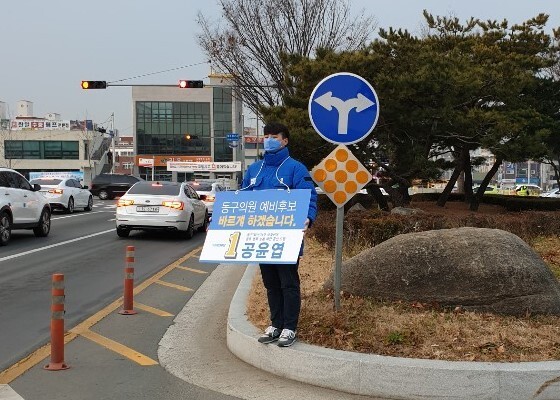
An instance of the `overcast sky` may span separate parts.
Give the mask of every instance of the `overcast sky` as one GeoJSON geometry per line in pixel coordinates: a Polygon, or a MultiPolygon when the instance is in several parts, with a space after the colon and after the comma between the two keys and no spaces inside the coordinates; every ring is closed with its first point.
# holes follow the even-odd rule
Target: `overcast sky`
{"type": "MultiPolygon", "coordinates": [[[[92,119],[98,123],[108,122],[111,114],[115,113],[115,125],[121,134],[132,135],[132,104],[130,87],[111,87],[106,90],[81,90],[80,80],[105,80],[111,82],[122,80],[121,84],[176,84],[179,79],[205,79],[210,69],[196,42],[196,34],[200,31],[196,21],[197,10],[216,19],[221,11],[215,0],[200,1],[184,0],[133,0],[59,1],[28,0],[23,1],[2,1],[0,8],[0,32],[2,56],[0,60],[0,101],[5,102],[14,117],[17,100],[33,101],[34,116],[43,117],[48,113],[60,113],[63,119],[92,119]],[[189,65],[193,66],[134,79],[130,78],[189,65]]],[[[463,20],[472,17],[501,20],[505,18],[511,23],[521,22],[542,12],[550,15],[547,31],[560,26],[560,0],[390,0],[381,2],[376,0],[351,0],[352,8],[356,14],[363,9],[378,20],[378,27],[402,27],[418,34],[423,21],[422,10],[426,9],[433,14],[445,16],[454,15],[463,20]]]]}

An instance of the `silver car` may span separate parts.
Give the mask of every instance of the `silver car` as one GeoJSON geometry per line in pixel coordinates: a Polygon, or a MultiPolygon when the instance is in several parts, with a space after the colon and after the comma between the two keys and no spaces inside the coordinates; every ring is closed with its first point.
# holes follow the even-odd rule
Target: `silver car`
{"type": "Polygon", "coordinates": [[[186,183],[168,182],[141,181],[133,185],[118,201],[116,215],[116,229],[118,237],[128,237],[131,230],[167,230],[182,233],[185,238],[189,239],[193,237],[196,229],[202,232],[206,232],[209,222],[209,214],[206,206],[192,187],[186,183]]]}

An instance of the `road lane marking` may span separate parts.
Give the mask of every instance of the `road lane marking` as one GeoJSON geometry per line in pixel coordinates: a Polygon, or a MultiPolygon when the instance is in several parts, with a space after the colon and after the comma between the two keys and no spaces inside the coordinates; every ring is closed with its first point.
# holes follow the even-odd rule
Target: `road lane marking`
{"type": "MultiPolygon", "coordinates": [[[[8,384],[15,379],[42,361],[51,354],[50,343],[43,346],[11,366],[5,370],[0,372],[0,384],[8,384]]],[[[77,337],[76,333],[66,332],[64,338],[64,344],[68,343],[77,337]]]]}
{"type": "Polygon", "coordinates": [[[157,280],[155,283],[165,286],[173,288],[186,292],[193,291],[193,289],[181,285],[170,283],[165,281],[157,280]]]}
{"type": "Polygon", "coordinates": [[[100,235],[115,231],[115,228],[109,230],[103,231],[73,239],[46,246],[31,250],[9,256],[0,258],[0,262],[1,262],[16,258],[35,253],[41,251],[79,241],[100,235]]]}
{"type": "Polygon", "coordinates": [[[134,308],[135,308],[163,317],[173,317],[174,315],[166,311],[161,310],[150,306],[135,302],[134,303],[134,308]]]}
{"type": "MultiPolygon", "coordinates": [[[[0,384],[8,384],[39,363],[50,355],[50,343],[38,349],[24,358],[0,373],[0,384]]],[[[64,341],[65,345],[75,339],[78,335],[92,327],[114,311],[122,306],[124,298],[120,297],[100,311],[94,314],[67,332],[65,334],[64,341]]],[[[198,247],[156,273],[134,288],[134,294],[142,293],[141,292],[191,257],[202,248],[198,247]]]]}
{"type": "Polygon", "coordinates": [[[58,217],[51,217],[51,220],[56,220],[68,218],[84,216],[100,213],[106,213],[103,211],[93,211],[95,212],[91,212],[80,214],[76,214],[64,216],[58,217]]]}
{"type": "Polygon", "coordinates": [[[208,272],[192,268],[189,267],[179,266],[176,268],[179,269],[187,271],[194,272],[200,274],[208,274],[208,272]]]}
{"type": "Polygon", "coordinates": [[[139,364],[143,366],[157,365],[158,362],[126,346],[110,339],[90,330],[82,331],[80,335],[98,344],[139,364]]]}

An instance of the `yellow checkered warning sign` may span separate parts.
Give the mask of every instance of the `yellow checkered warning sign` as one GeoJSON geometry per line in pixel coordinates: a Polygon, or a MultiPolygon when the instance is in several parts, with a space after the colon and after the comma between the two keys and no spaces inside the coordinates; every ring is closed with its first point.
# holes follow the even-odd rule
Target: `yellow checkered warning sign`
{"type": "Polygon", "coordinates": [[[372,175],[359,161],[345,145],[339,145],[319,164],[312,169],[311,174],[313,179],[316,183],[324,192],[338,207],[342,207],[348,201],[372,179],[372,175]]]}

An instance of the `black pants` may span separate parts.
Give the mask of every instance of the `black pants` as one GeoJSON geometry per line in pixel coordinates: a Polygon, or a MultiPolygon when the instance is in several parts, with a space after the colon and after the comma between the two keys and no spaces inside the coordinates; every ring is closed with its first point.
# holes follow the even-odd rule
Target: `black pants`
{"type": "Polygon", "coordinates": [[[301,305],[300,282],[298,271],[299,259],[297,264],[260,264],[261,273],[264,285],[267,291],[267,295],[270,312],[271,323],[275,328],[284,329],[289,329],[295,331],[297,327],[301,305]]]}

